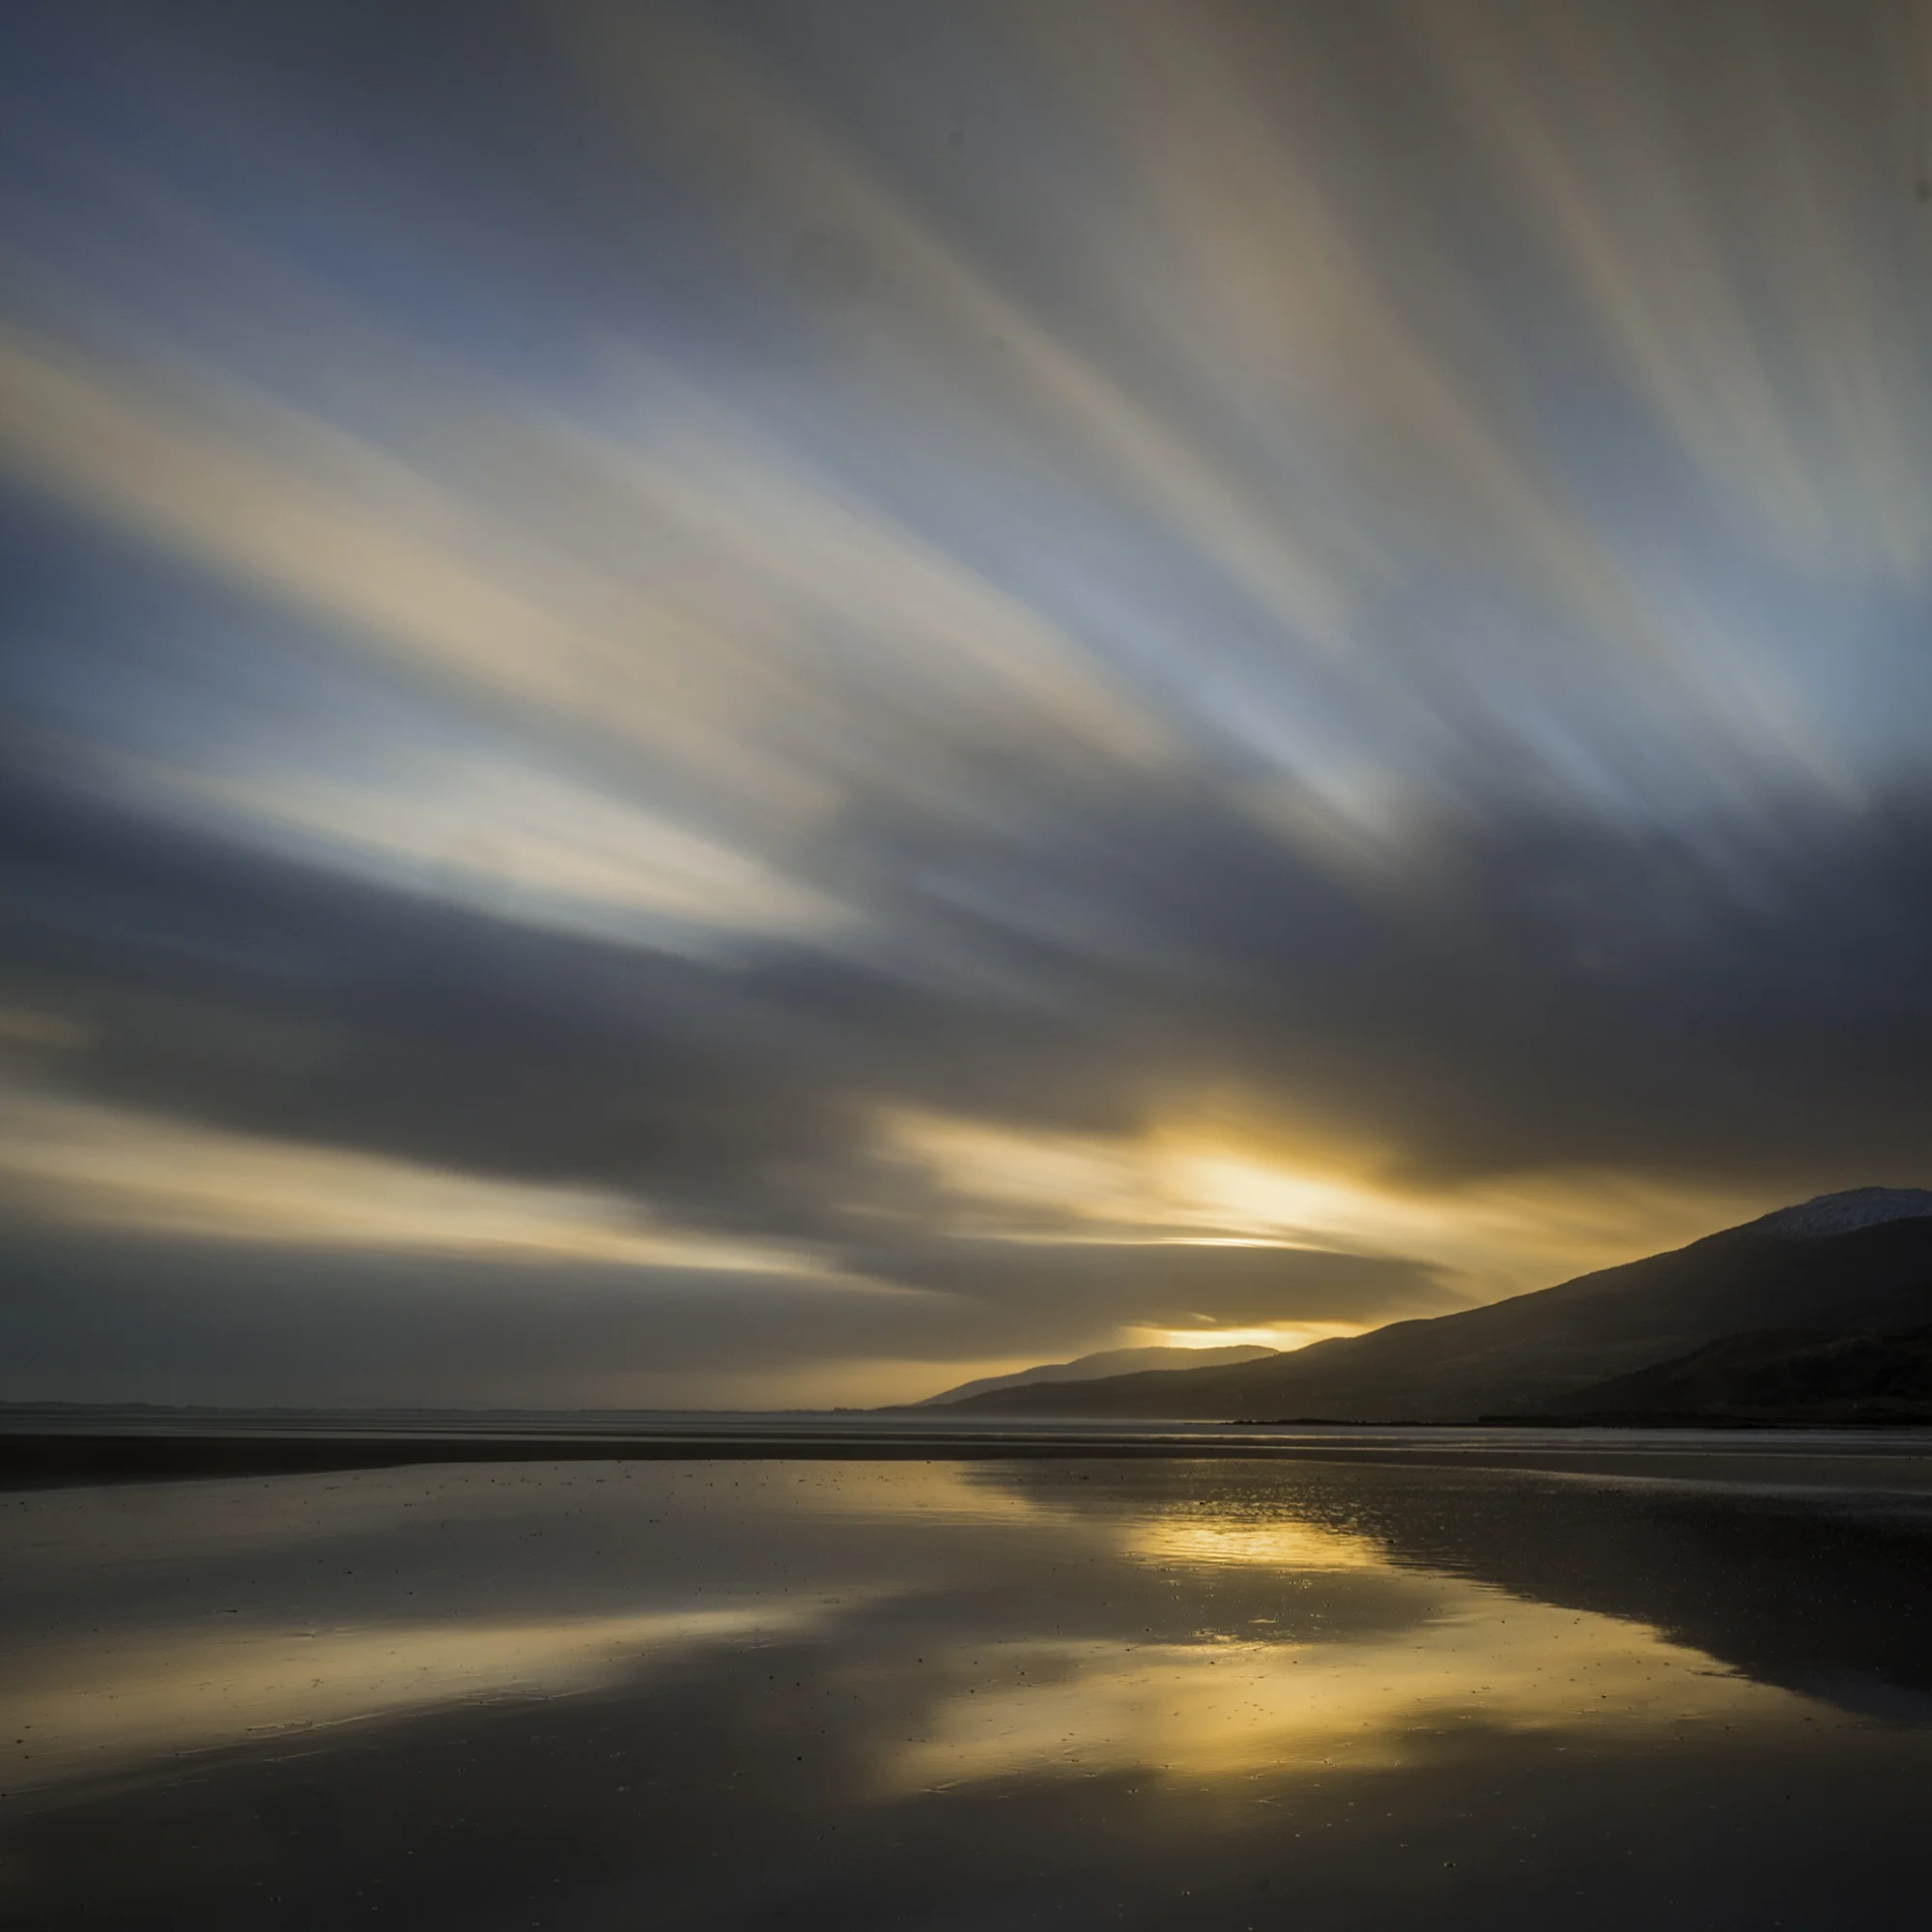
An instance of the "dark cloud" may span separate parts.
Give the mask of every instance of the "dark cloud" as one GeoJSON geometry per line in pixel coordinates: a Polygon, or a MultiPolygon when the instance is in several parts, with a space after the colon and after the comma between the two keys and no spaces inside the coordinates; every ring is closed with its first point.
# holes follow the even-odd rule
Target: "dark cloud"
{"type": "Polygon", "coordinates": [[[1460,1303],[1437,1284],[1430,1267],[1411,1261],[1284,1248],[1066,1240],[1059,1243],[954,1238],[881,1243],[848,1252],[849,1265],[867,1274],[985,1304],[1000,1324],[1057,1323],[1090,1332],[1106,1319],[1179,1329],[1197,1320],[1236,1327],[1284,1321],[1350,1321],[1440,1311],[1460,1303]]]}
{"type": "Polygon", "coordinates": [[[932,1243],[856,1256],[883,1286],[671,1268],[497,1263],[171,1239],[84,1236],[15,1228],[0,1297],[1,1399],[217,1401],[227,1396],[310,1404],[535,1403],[569,1406],[770,1401],[785,1375],[814,1374],[808,1385],[820,1401],[842,1370],[865,1394],[869,1364],[901,1364],[899,1378],[944,1383],[949,1363],[1076,1351],[1123,1321],[1355,1320],[1441,1309],[1446,1298],[1422,1268],[1346,1256],[1233,1249],[1040,1249],[1022,1244],[932,1243]]]}
{"type": "Polygon", "coordinates": [[[14,792],[10,992],[84,1021],[97,1040],[71,1075],[99,1097],[305,1141],[362,1147],[484,1173],[626,1187],[712,1220],[822,1235],[839,1226],[838,1205],[895,1205],[916,1182],[867,1157],[875,1107],[924,1106],[1019,1127],[1131,1131],[1176,1096],[1232,1082],[1384,1144],[1417,1171],[1478,1174],[1570,1161],[1732,1175],[1756,1165],[1911,1167],[1932,1152],[1918,1097],[1932,1061],[1932,1025],[1916,991],[1932,961],[1932,814],[1918,803],[1763,830],[1754,849],[1715,855],[1667,833],[1636,838],[1522,809],[1443,827],[1406,875],[1349,875],[1305,861],[1201,793],[1060,805],[1065,845],[901,850],[882,914],[912,946],[984,973],[930,981],[882,964],[773,949],[725,968],[551,935],[289,866],[43,792],[14,792]],[[971,916],[922,895],[918,878],[940,868],[986,878],[990,910],[971,916]],[[1025,902],[1054,900],[1063,882],[1076,914],[1057,935],[1026,929],[1025,902]],[[1077,901],[1101,905],[1112,929],[1082,932],[1077,901]],[[989,894],[1005,878],[1020,910],[1004,920],[989,894]]]}
{"type": "MultiPolygon", "coordinates": [[[[1639,1155],[1662,1110],[1733,1119],[1741,1154],[1766,1147],[1765,1098],[1781,1090],[1805,1112],[1847,1084],[1893,1106],[1911,1094],[1932,1036],[1915,983],[1932,954],[1932,810],[1918,803],[1803,824],[1745,854],[1714,857],[1668,834],[1630,839],[1529,811],[1444,829],[1407,877],[1338,877],[1196,794],[1121,801],[1111,825],[1090,804],[1063,846],[903,851],[889,917],[936,954],[985,960],[989,986],[923,984],[876,965],[775,952],[726,969],[557,937],[260,857],[16,780],[8,802],[12,991],[51,1001],[97,1030],[101,1049],[79,1070],[104,1094],[303,1137],[339,1140],[531,1176],[611,1179],[789,1151],[835,1132],[839,1103],[888,1097],[1066,1127],[1127,1124],[1126,1095],[1262,1065],[1399,1137],[1437,1084],[1454,1089],[1463,1121],[1412,1134],[1418,1158],[1445,1158],[1468,1122],[1533,1116],[1559,1156],[1639,1155]],[[1012,881],[1015,900],[1076,895],[1106,908],[1114,932],[1050,936],[921,898],[916,875],[938,867],[1012,881]],[[1634,1087],[1634,1121],[1620,1121],[1616,1094],[1634,1087]]],[[[1888,1110],[1878,1131],[1910,1129],[1888,1110]]]]}

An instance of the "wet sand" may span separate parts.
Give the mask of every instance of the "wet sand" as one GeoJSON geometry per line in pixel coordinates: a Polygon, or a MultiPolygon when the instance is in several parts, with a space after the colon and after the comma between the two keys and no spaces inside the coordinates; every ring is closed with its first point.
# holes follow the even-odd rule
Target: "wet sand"
{"type": "Polygon", "coordinates": [[[513,1460],[14,1488],[0,1509],[0,1915],[20,1927],[582,1928],[1292,1926],[1302,1932],[1404,1932],[1416,1926],[1914,1927],[1921,1923],[1925,1792],[1932,1784],[1932,1460],[1900,1440],[1526,1440],[1517,1432],[1304,1432],[1224,1444],[1174,1430],[935,1456],[942,1433],[910,1425],[855,1458],[831,1430],[794,1421],[733,1434],[662,1428],[621,1461],[602,1442],[531,1437],[513,1460]]]}
{"type": "Polygon", "coordinates": [[[640,1418],[506,1415],[476,1423],[447,1412],[311,1420],[292,1411],[162,1420],[136,1411],[84,1414],[52,1428],[36,1416],[0,1421],[0,1487],[33,1487],[44,1482],[297,1473],[425,1464],[656,1461],[963,1461],[1050,1458],[1347,1462],[1735,1482],[1932,1491],[1932,1431],[1918,1429],[1754,1429],[1277,1425],[933,1417],[915,1413],[764,1415],[669,1413],[640,1418]]]}

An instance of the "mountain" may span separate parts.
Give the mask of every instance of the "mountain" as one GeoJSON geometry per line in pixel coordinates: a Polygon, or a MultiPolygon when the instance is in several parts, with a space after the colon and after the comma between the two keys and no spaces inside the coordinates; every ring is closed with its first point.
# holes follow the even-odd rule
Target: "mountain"
{"type": "Polygon", "coordinates": [[[956,1406],[979,1412],[1188,1418],[1465,1422],[1498,1414],[1603,1412],[1606,1384],[1686,1359],[1724,1339],[1777,1333],[1796,1347],[1898,1334],[1932,1324],[1932,1190],[1869,1188],[1817,1198],[1667,1253],[1585,1275],[1551,1288],[1447,1316],[1412,1321],[1243,1365],[1142,1373],[1079,1382],[1041,1381],[965,1398],[956,1406]]]}
{"type": "Polygon", "coordinates": [[[1932,1217],[1932,1190],[1885,1188],[1873,1186],[1820,1196],[1799,1205],[1776,1210],[1733,1233],[1755,1232],[1791,1237],[1813,1238],[1849,1232],[1903,1219],[1932,1217]]]}
{"type": "Polygon", "coordinates": [[[1280,1351],[1255,1345],[1231,1345],[1200,1350],[1160,1347],[1127,1348],[1087,1354],[1066,1363],[1044,1365],[1008,1375],[976,1379],[923,1400],[913,1406],[944,1406],[988,1392],[1044,1381],[1081,1381],[1140,1372],[1227,1366],[1274,1355],[1280,1351]]]}
{"type": "Polygon", "coordinates": [[[1746,1419],[1802,1415],[1815,1420],[1932,1419],[1932,1324],[1897,1333],[1854,1335],[1824,1339],[1780,1330],[1725,1337],[1683,1357],[1579,1390],[1559,1405],[1565,1415],[1693,1415],[1746,1419]]]}

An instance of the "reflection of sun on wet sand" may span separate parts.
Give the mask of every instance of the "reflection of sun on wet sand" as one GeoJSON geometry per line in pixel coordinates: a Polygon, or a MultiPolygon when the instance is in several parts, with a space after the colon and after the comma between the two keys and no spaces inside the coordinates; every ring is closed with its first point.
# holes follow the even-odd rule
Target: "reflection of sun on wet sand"
{"type": "Polygon", "coordinates": [[[1335,1761],[1357,1769],[1394,1766],[1412,1758],[1424,1739],[1469,1723],[1512,1733],[1555,1730],[1635,1739],[1662,1723],[1693,1724],[1763,1711],[1769,1692],[1637,1624],[1523,1601],[1462,1577],[1397,1569],[1367,1539],[1303,1522],[1159,1521],[1134,1532],[1128,1551],[1192,1570],[1244,1564],[1280,1572],[1285,1589],[1311,1574],[1378,1571],[1428,1593],[1414,1619],[1392,1631],[1285,1642],[1262,1626],[1251,1638],[1204,1630],[1193,1641],[1107,1642],[1043,1639],[1001,1647],[1002,1685],[975,1684],[940,1704],[927,1736],[908,1746],[890,1768],[893,1788],[923,1790],[975,1779],[1141,1770],[1210,1776],[1335,1761]]]}
{"type": "Polygon", "coordinates": [[[1206,1510],[1186,1516],[1163,1515],[1136,1531],[1127,1542],[1126,1553],[1197,1564],[1265,1565],[1287,1570],[1322,1571],[1389,1568],[1382,1550],[1370,1539],[1293,1520],[1251,1520],[1236,1516],[1216,1516],[1206,1510]]]}
{"type": "Polygon", "coordinates": [[[14,1719],[0,1764],[0,1907],[41,1932],[172,1921],[252,1932],[270,1893],[315,1900],[314,1922],[478,1923],[750,1925],[1005,1922],[1016,1895],[1094,1901],[1093,1919],[1156,1928],[1258,1924],[1259,1879],[1314,1932],[1544,1923],[1553,1899],[1580,1932],[1622,1932],[1656,1896],[1690,1901],[1667,1925],[1754,1923],[1899,1925],[1898,1918],[1821,1916],[1806,1875],[1850,1843],[1889,1886],[1921,1862],[1925,1663],[1912,1601],[1924,1557],[1910,1498],[1581,1479],[1362,1462],[1239,1464],[1212,1456],[1162,1461],[532,1463],[26,1492],[10,1496],[0,1603],[0,1701],[14,1719]]]}

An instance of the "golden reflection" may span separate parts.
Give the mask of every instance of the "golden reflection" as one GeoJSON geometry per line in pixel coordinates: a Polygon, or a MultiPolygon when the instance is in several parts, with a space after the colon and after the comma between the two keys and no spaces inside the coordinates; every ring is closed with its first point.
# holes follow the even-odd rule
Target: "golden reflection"
{"type": "Polygon", "coordinates": [[[1286,1572],[1313,1573],[1388,1568],[1386,1557],[1371,1539],[1294,1520],[1251,1520],[1224,1513],[1157,1517],[1127,1538],[1126,1553],[1162,1561],[1269,1567],[1286,1572]]]}
{"type": "MultiPolygon", "coordinates": [[[[388,1584],[375,1582],[351,1621],[266,1627],[224,1606],[197,1620],[131,1630],[14,1629],[0,1656],[0,1700],[10,1719],[0,1748],[0,1789],[24,1789],[283,1733],[493,1696],[546,1696],[612,1687],[709,1646],[744,1646],[828,1630],[836,1618],[895,1592],[836,1571],[775,1592],[768,1579],[719,1601],[616,1614],[557,1607],[552,1614],[395,1617],[388,1584]]],[[[724,1525],[810,1520],[896,1533],[906,1524],[1032,1524],[1065,1541],[1056,1513],[984,1486],[954,1463],[860,1463],[724,1471],[718,1466],[537,1468],[410,1471],[168,1485],[136,1493],[109,1487],[37,1493],[15,1518],[7,1582],[45,1601],[75,1602],[156,1587],[181,1565],[216,1574],[239,1559],[265,1575],[298,1577],[322,1550],[366,1540],[395,1550],[449,1531],[498,1548],[554,1511],[602,1519],[614,1542],[672,1520],[716,1535],[724,1525]]],[[[701,1572],[671,1578],[672,1591],[706,1593],[701,1572]]]]}
{"type": "MultiPolygon", "coordinates": [[[[1132,1484],[1114,1496],[1023,1486],[958,1464],[859,1463],[415,1472],[49,1493],[20,1504],[8,1583],[25,1605],[64,1606],[44,1629],[14,1623],[0,1662],[0,1696],[13,1719],[0,1747],[6,1788],[26,1788],[281,1733],[471,1700],[615,1689],[681,1659],[774,1640],[817,1646],[814,1673],[851,1718],[882,1689],[921,1712],[909,1726],[859,1733],[881,1797],[991,1778],[1130,1772],[1217,1778],[1321,1765],[1369,1770],[1413,1763],[1466,1731],[1624,1742],[1663,1737],[1806,1701],[1714,1665],[1710,1656],[1618,1617],[1520,1599],[1478,1578],[1394,1563],[1374,1536],[1307,1520],[1263,1494],[1162,1502],[1132,1484]],[[582,1541],[555,1544],[540,1607],[400,1616],[397,1561],[456,1602],[526,1562],[534,1528],[571,1522],[582,1541]],[[348,1570],[295,1622],[324,1552],[359,1547],[389,1552],[380,1568],[348,1570]],[[91,1629],[72,1605],[124,1608],[153,1595],[172,1607],[153,1624],[91,1629]],[[232,1581],[177,1595],[183,1576],[241,1577],[222,1560],[242,1557],[269,1596],[238,1611],[232,1581]]],[[[762,1665],[743,1685],[762,1696],[762,1665]]]]}
{"type": "MultiPolygon", "coordinates": [[[[1517,1733],[1565,1730],[1634,1737],[1655,1730],[1661,1717],[1689,1725],[1728,1719],[1778,1693],[1712,1668],[1707,1656],[1613,1618],[1524,1602],[1485,1586],[1431,1574],[1428,1621],[1364,1636],[1291,1640],[1208,1634],[1192,1642],[1039,1641],[1002,1649],[1003,1684],[963,1686],[937,1707],[924,1737],[904,1747],[890,1768],[887,1783],[898,1791],[1007,1776],[1137,1771],[1221,1778],[1276,1767],[1387,1768],[1413,1761],[1436,1739],[1470,1725],[1517,1733]]],[[[1182,1531],[1168,1552],[1205,1561],[1268,1561],[1269,1532],[1182,1531]]],[[[1306,1548],[1323,1567],[1374,1566],[1359,1550],[1323,1550],[1322,1532],[1297,1524],[1280,1544],[1284,1578],[1309,1567],[1296,1552],[1306,1548]]]]}
{"type": "Polygon", "coordinates": [[[493,1694],[543,1695],[608,1685],[695,1646],[802,1630],[815,1620],[815,1607],[753,1606],[512,1623],[456,1621],[312,1632],[158,1632],[118,1645],[91,1642],[43,1648],[16,1660],[3,1681],[10,1734],[0,1748],[0,1771],[14,1789],[252,1738],[493,1694]]]}
{"type": "Polygon", "coordinates": [[[995,1682],[986,1680],[984,1648],[947,1660],[948,1694],[886,1770],[887,1788],[901,1792],[1021,1775],[1085,1776],[1130,1771],[1216,1778],[1316,1764],[1372,1770],[1414,1762],[1432,1744],[1470,1726],[1515,1733],[1583,1731],[1595,1737],[1655,1735],[1661,1720],[1685,1727],[1728,1720],[1791,1693],[1755,1684],[1637,1623],[1519,1598],[1472,1578],[1394,1564],[1374,1538],[1292,1517],[1208,1508],[1161,1513],[1121,1525],[1119,1555],[1201,1583],[1228,1567],[1271,1573],[1283,1585],[1280,1616],[1138,1642],[1048,1637],[999,1646],[995,1682]],[[1410,1601],[1364,1626],[1300,1592],[1324,1577],[1379,1580],[1410,1601]]]}

